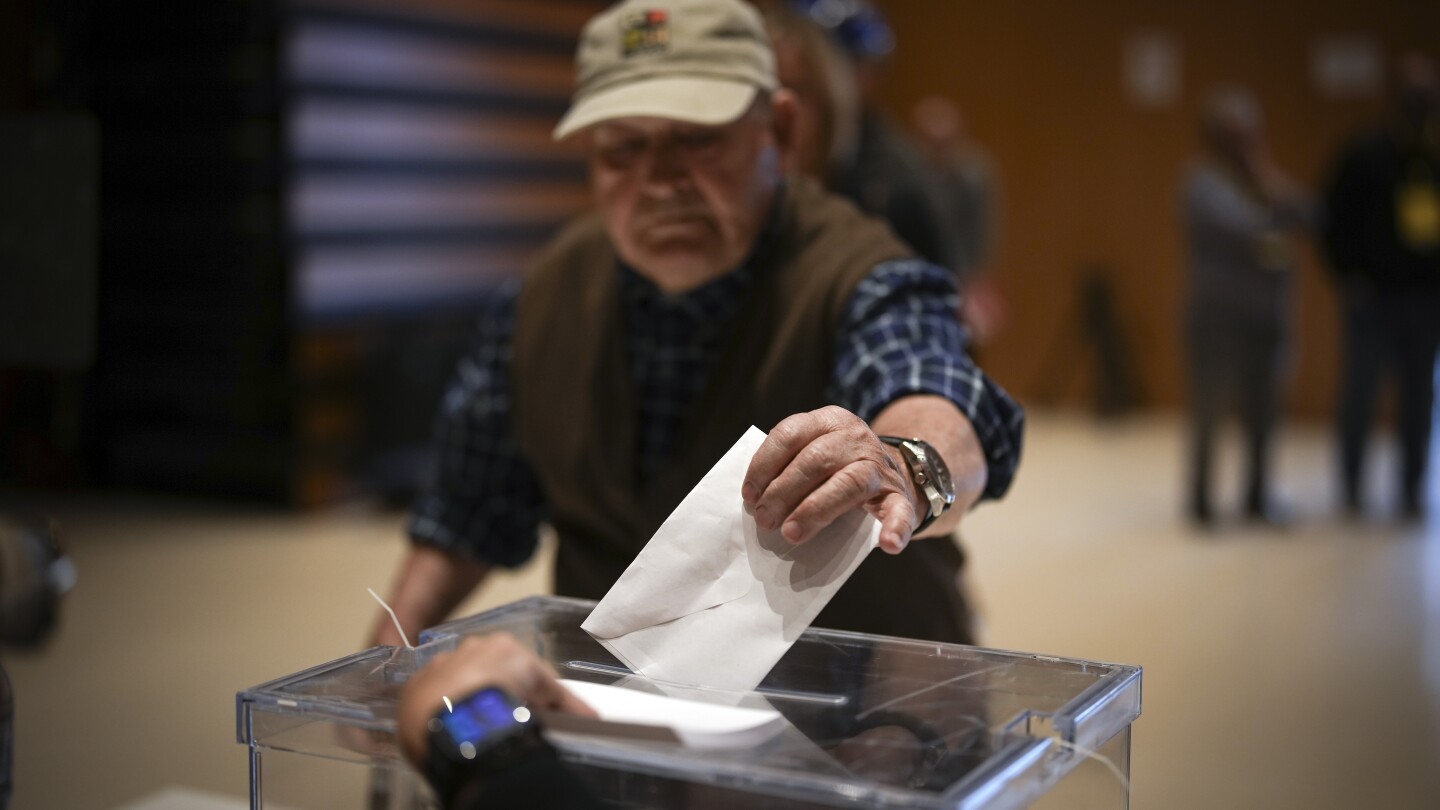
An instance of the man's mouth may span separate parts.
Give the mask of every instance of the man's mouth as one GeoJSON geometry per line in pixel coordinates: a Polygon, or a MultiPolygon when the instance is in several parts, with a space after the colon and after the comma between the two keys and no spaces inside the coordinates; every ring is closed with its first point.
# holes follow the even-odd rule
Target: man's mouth
{"type": "Polygon", "coordinates": [[[711,232],[709,219],[696,215],[668,215],[645,220],[638,228],[642,238],[653,243],[677,240],[688,242],[703,238],[711,232]]]}
{"type": "Polygon", "coordinates": [[[651,212],[641,216],[638,221],[642,227],[662,227],[672,225],[690,225],[704,222],[708,220],[705,212],[692,209],[678,209],[651,212]]]}

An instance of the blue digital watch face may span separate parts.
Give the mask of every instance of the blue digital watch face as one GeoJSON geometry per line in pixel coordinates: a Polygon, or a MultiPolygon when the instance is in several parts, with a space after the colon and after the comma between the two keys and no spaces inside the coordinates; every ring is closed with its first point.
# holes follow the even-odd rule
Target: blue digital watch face
{"type": "Polygon", "coordinates": [[[513,706],[503,692],[495,689],[485,689],[454,705],[452,711],[442,711],[440,716],[446,731],[458,743],[476,743],[499,736],[496,732],[504,732],[520,724],[521,719],[516,716],[516,711],[524,711],[513,706]]]}

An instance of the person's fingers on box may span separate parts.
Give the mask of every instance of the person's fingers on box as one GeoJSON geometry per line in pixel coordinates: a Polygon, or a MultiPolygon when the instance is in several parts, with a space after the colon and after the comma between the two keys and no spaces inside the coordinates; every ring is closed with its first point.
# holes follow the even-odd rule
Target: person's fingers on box
{"type": "Polygon", "coordinates": [[[528,702],[543,678],[543,674],[531,651],[520,648],[506,651],[498,667],[501,673],[499,686],[519,701],[528,702]]]}
{"type": "Polygon", "coordinates": [[[516,658],[526,651],[507,634],[499,633],[480,637],[468,637],[462,640],[453,654],[443,653],[434,660],[440,661],[442,656],[453,655],[453,659],[434,671],[443,676],[444,694],[454,700],[461,698],[470,692],[488,685],[495,685],[513,694],[526,685],[516,674],[516,658]]]}
{"type": "Polygon", "coordinates": [[[567,689],[560,682],[552,667],[542,662],[534,694],[534,702],[545,708],[554,709],[586,717],[599,717],[598,713],[567,689]]]}
{"type": "Polygon", "coordinates": [[[792,543],[805,542],[840,517],[872,500],[880,491],[883,481],[881,472],[870,459],[851,462],[835,472],[811,493],[792,511],[782,527],[782,535],[792,543]]]}
{"type": "Polygon", "coordinates": [[[594,710],[563,687],[553,667],[541,659],[530,649],[508,634],[498,633],[484,638],[490,642],[483,649],[486,662],[497,675],[496,684],[521,702],[593,717],[597,716],[594,710]]]}
{"type": "Polygon", "coordinates": [[[562,685],[556,684],[563,696],[557,706],[560,710],[584,717],[599,718],[599,713],[592,707],[562,685]]]}
{"type": "Polygon", "coordinates": [[[530,699],[543,705],[548,705],[557,698],[558,676],[551,665],[535,656],[531,656],[526,659],[527,666],[526,673],[529,683],[529,693],[530,699]]]}
{"type": "Polygon", "coordinates": [[[479,648],[482,644],[487,655],[509,658],[526,654],[534,655],[512,635],[506,632],[500,631],[477,638],[479,648]]]}
{"type": "Polygon", "coordinates": [[[590,708],[590,704],[578,698],[560,682],[560,673],[554,672],[554,667],[548,662],[539,662],[546,676],[546,682],[557,690],[557,708],[563,709],[568,712],[575,712],[590,716],[596,716],[595,709],[590,708]]]}
{"type": "Polygon", "coordinates": [[[559,683],[558,675],[550,664],[541,659],[531,650],[513,639],[502,652],[507,654],[509,693],[520,702],[548,709],[556,709],[591,717],[597,716],[594,710],[574,696],[559,683]]]}

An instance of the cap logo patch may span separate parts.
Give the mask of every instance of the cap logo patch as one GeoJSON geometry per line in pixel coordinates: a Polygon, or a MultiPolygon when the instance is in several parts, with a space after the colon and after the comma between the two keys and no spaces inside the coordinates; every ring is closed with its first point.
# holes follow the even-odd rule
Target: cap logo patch
{"type": "Polygon", "coordinates": [[[639,54],[664,51],[668,48],[670,40],[667,12],[663,10],[648,10],[624,15],[621,21],[622,29],[621,43],[623,56],[628,58],[639,54]]]}

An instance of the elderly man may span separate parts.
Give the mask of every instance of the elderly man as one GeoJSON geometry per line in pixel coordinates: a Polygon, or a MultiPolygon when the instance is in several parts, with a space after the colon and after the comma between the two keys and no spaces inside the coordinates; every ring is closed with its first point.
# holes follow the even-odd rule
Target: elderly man
{"type": "MultiPolygon", "coordinates": [[[[794,117],[794,98],[776,84],[772,57],[758,14],[738,0],[653,0],[618,4],[588,23],[579,46],[577,90],[555,137],[583,139],[588,149],[596,211],[566,227],[487,317],[442,406],[438,429],[441,453],[434,487],[416,503],[410,527],[412,545],[392,591],[392,606],[408,632],[440,620],[496,566],[517,566],[534,552],[538,523],[547,519],[559,535],[554,585],[558,594],[601,598],[685,494],[752,423],[769,432],[738,492],[759,523],[800,544],[847,511],[863,507],[882,522],[881,554],[867,560],[816,621],[823,626],[952,641],[969,640],[965,610],[956,585],[960,554],[947,536],[973,502],[1005,492],[1018,461],[1022,416],[1011,400],[970,365],[954,312],[954,285],[948,272],[918,260],[885,228],[805,180],[786,180],[794,117]],[[913,535],[938,538],[911,545],[913,535]]],[[[381,620],[373,640],[393,644],[399,635],[381,620]]]]}

